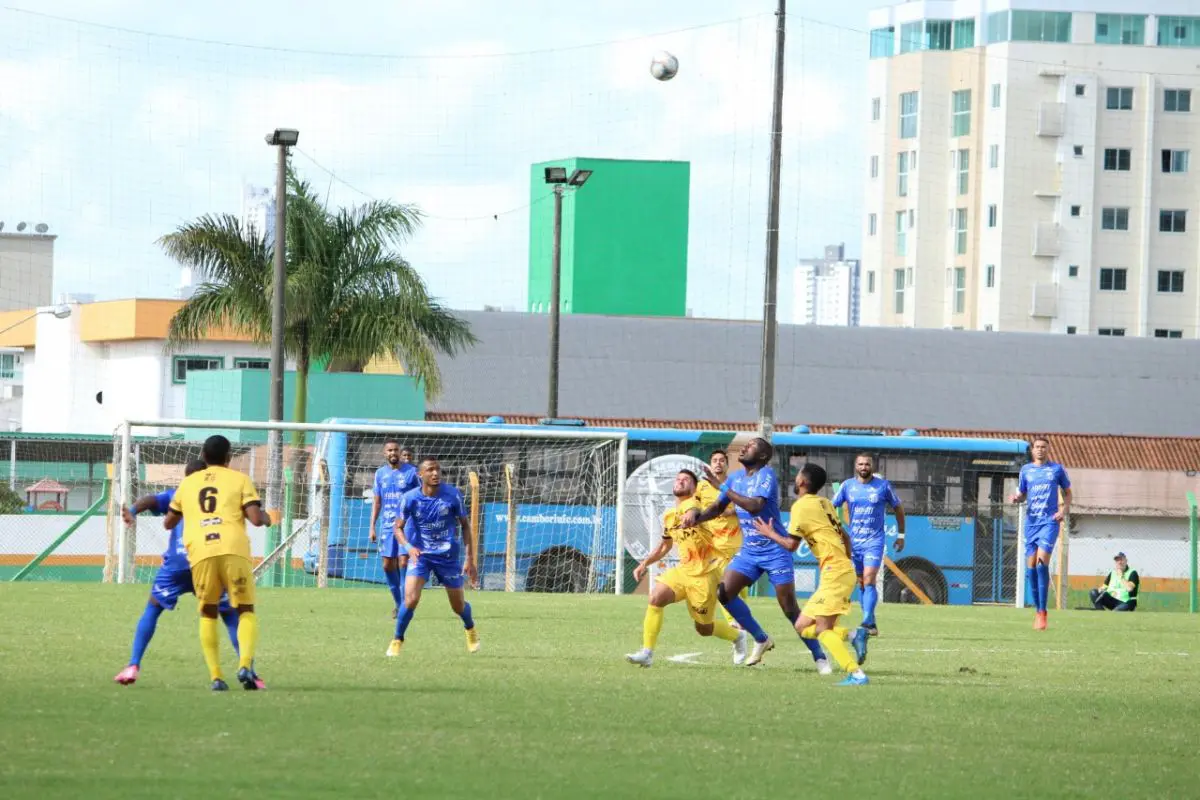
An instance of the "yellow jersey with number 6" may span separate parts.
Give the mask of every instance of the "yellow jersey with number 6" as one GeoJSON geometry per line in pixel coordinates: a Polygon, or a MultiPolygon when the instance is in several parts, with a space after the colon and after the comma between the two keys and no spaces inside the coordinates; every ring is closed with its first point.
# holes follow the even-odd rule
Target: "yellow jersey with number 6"
{"type": "Polygon", "coordinates": [[[261,501],[252,481],[247,475],[225,467],[211,466],[184,478],[178,487],[169,508],[183,515],[183,541],[190,564],[194,565],[206,559],[217,556],[234,555],[251,559],[250,545],[243,508],[261,501]]]}
{"type": "Polygon", "coordinates": [[[808,494],[796,499],[791,508],[788,531],[791,536],[803,539],[808,545],[822,570],[832,570],[842,568],[853,569],[853,564],[846,550],[835,511],[829,500],[818,495],[808,494]]]}

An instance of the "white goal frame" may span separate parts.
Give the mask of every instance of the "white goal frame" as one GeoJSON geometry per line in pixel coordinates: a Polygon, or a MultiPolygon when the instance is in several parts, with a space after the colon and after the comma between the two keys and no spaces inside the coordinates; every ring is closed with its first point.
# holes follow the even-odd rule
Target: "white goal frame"
{"type": "MultiPolygon", "coordinates": [[[[618,446],[615,527],[614,594],[624,594],[624,563],[625,549],[624,512],[628,454],[628,435],[626,431],[522,427],[504,425],[484,426],[468,426],[439,423],[397,421],[393,424],[344,424],[182,419],[174,418],[152,419],[126,419],[117,426],[113,466],[122,465],[115,478],[119,507],[127,507],[133,503],[133,484],[129,460],[133,452],[133,428],[278,431],[282,432],[378,434],[384,436],[403,434],[472,438],[589,441],[616,442],[618,446]]],[[[116,582],[123,583],[134,581],[136,526],[117,523],[121,532],[117,553],[116,582]]],[[[326,560],[322,552],[321,563],[326,560]]]]}

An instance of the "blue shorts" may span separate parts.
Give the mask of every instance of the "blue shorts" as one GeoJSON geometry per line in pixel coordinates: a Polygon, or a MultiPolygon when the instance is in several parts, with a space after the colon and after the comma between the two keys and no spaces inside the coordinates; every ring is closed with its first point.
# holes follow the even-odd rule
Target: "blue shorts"
{"type": "Polygon", "coordinates": [[[744,547],[733,557],[727,568],[747,577],[752,582],[756,582],[765,572],[773,586],[793,584],[795,580],[792,553],[781,547],[770,546],[753,548],[744,547]]]}
{"type": "Polygon", "coordinates": [[[398,558],[403,554],[398,541],[394,533],[394,529],[387,527],[384,533],[378,536],[378,549],[379,553],[382,558],[398,558]]]}
{"type": "Polygon", "coordinates": [[[1027,525],[1025,533],[1025,554],[1027,558],[1035,555],[1037,551],[1041,550],[1052,554],[1058,538],[1060,525],[1055,521],[1027,525]]]}
{"type": "Polygon", "coordinates": [[[851,542],[851,554],[856,574],[861,576],[866,568],[878,569],[882,565],[885,549],[885,539],[881,537],[851,542]]]}
{"type": "MultiPolygon", "coordinates": [[[[160,569],[155,576],[151,591],[151,595],[159,606],[167,610],[175,610],[179,597],[184,594],[195,594],[191,570],[171,571],[160,569]]],[[[223,592],[219,602],[219,612],[226,612],[232,610],[227,593],[223,592]]]]}
{"type": "Polygon", "coordinates": [[[423,554],[414,562],[410,562],[407,574],[409,578],[416,577],[427,581],[431,574],[436,576],[438,581],[447,589],[459,589],[463,587],[465,580],[463,573],[463,564],[458,558],[435,555],[431,556],[423,554]]]}

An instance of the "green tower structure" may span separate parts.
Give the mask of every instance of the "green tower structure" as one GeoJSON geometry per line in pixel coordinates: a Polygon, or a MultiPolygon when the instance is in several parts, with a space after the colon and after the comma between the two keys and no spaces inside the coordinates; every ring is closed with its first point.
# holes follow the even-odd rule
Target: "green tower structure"
{"type": "Polygon", "coordinates": [[[686,308],[690,166],[689,162],[572,158],[534,164],[531,170],[530,238],[528,280],[528,311],[547,314],[550,305],[554,216],[553,187],[545,182],[545,167],[564,167],[569,175],[576,169],[592,171],[584,187],[566,189],[563,200],[560,287],[560,313],[647,316],[685,316],[686,308]]]}

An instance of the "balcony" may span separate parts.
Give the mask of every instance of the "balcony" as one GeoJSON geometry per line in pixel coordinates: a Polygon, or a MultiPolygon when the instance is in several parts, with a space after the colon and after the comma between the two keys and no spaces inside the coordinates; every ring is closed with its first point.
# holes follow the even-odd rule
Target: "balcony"
{"type": "Polygon", "coordinates": [[[1032,255],[1036,257],[1056,257],[1061,254],[1060,228],[1056,223],[1036,223],[1034,232],[1033,251],[1032,255]]]}
{"type": "Polygon", "coordinates": [[[1037,283],[1032,286],[1030,316],[1037,318],[1053,318],[1057,316],[1057,285],[1053,283],[1037,283]]]}
{"type": "Polygon", "coordinates": [[[1065,121],[1065,103],[1057,102],[1042,102],[1039,108],[1037,122],[1037,135],[1044,137],[1060,137],[1064,135],[1065,121]]]}

